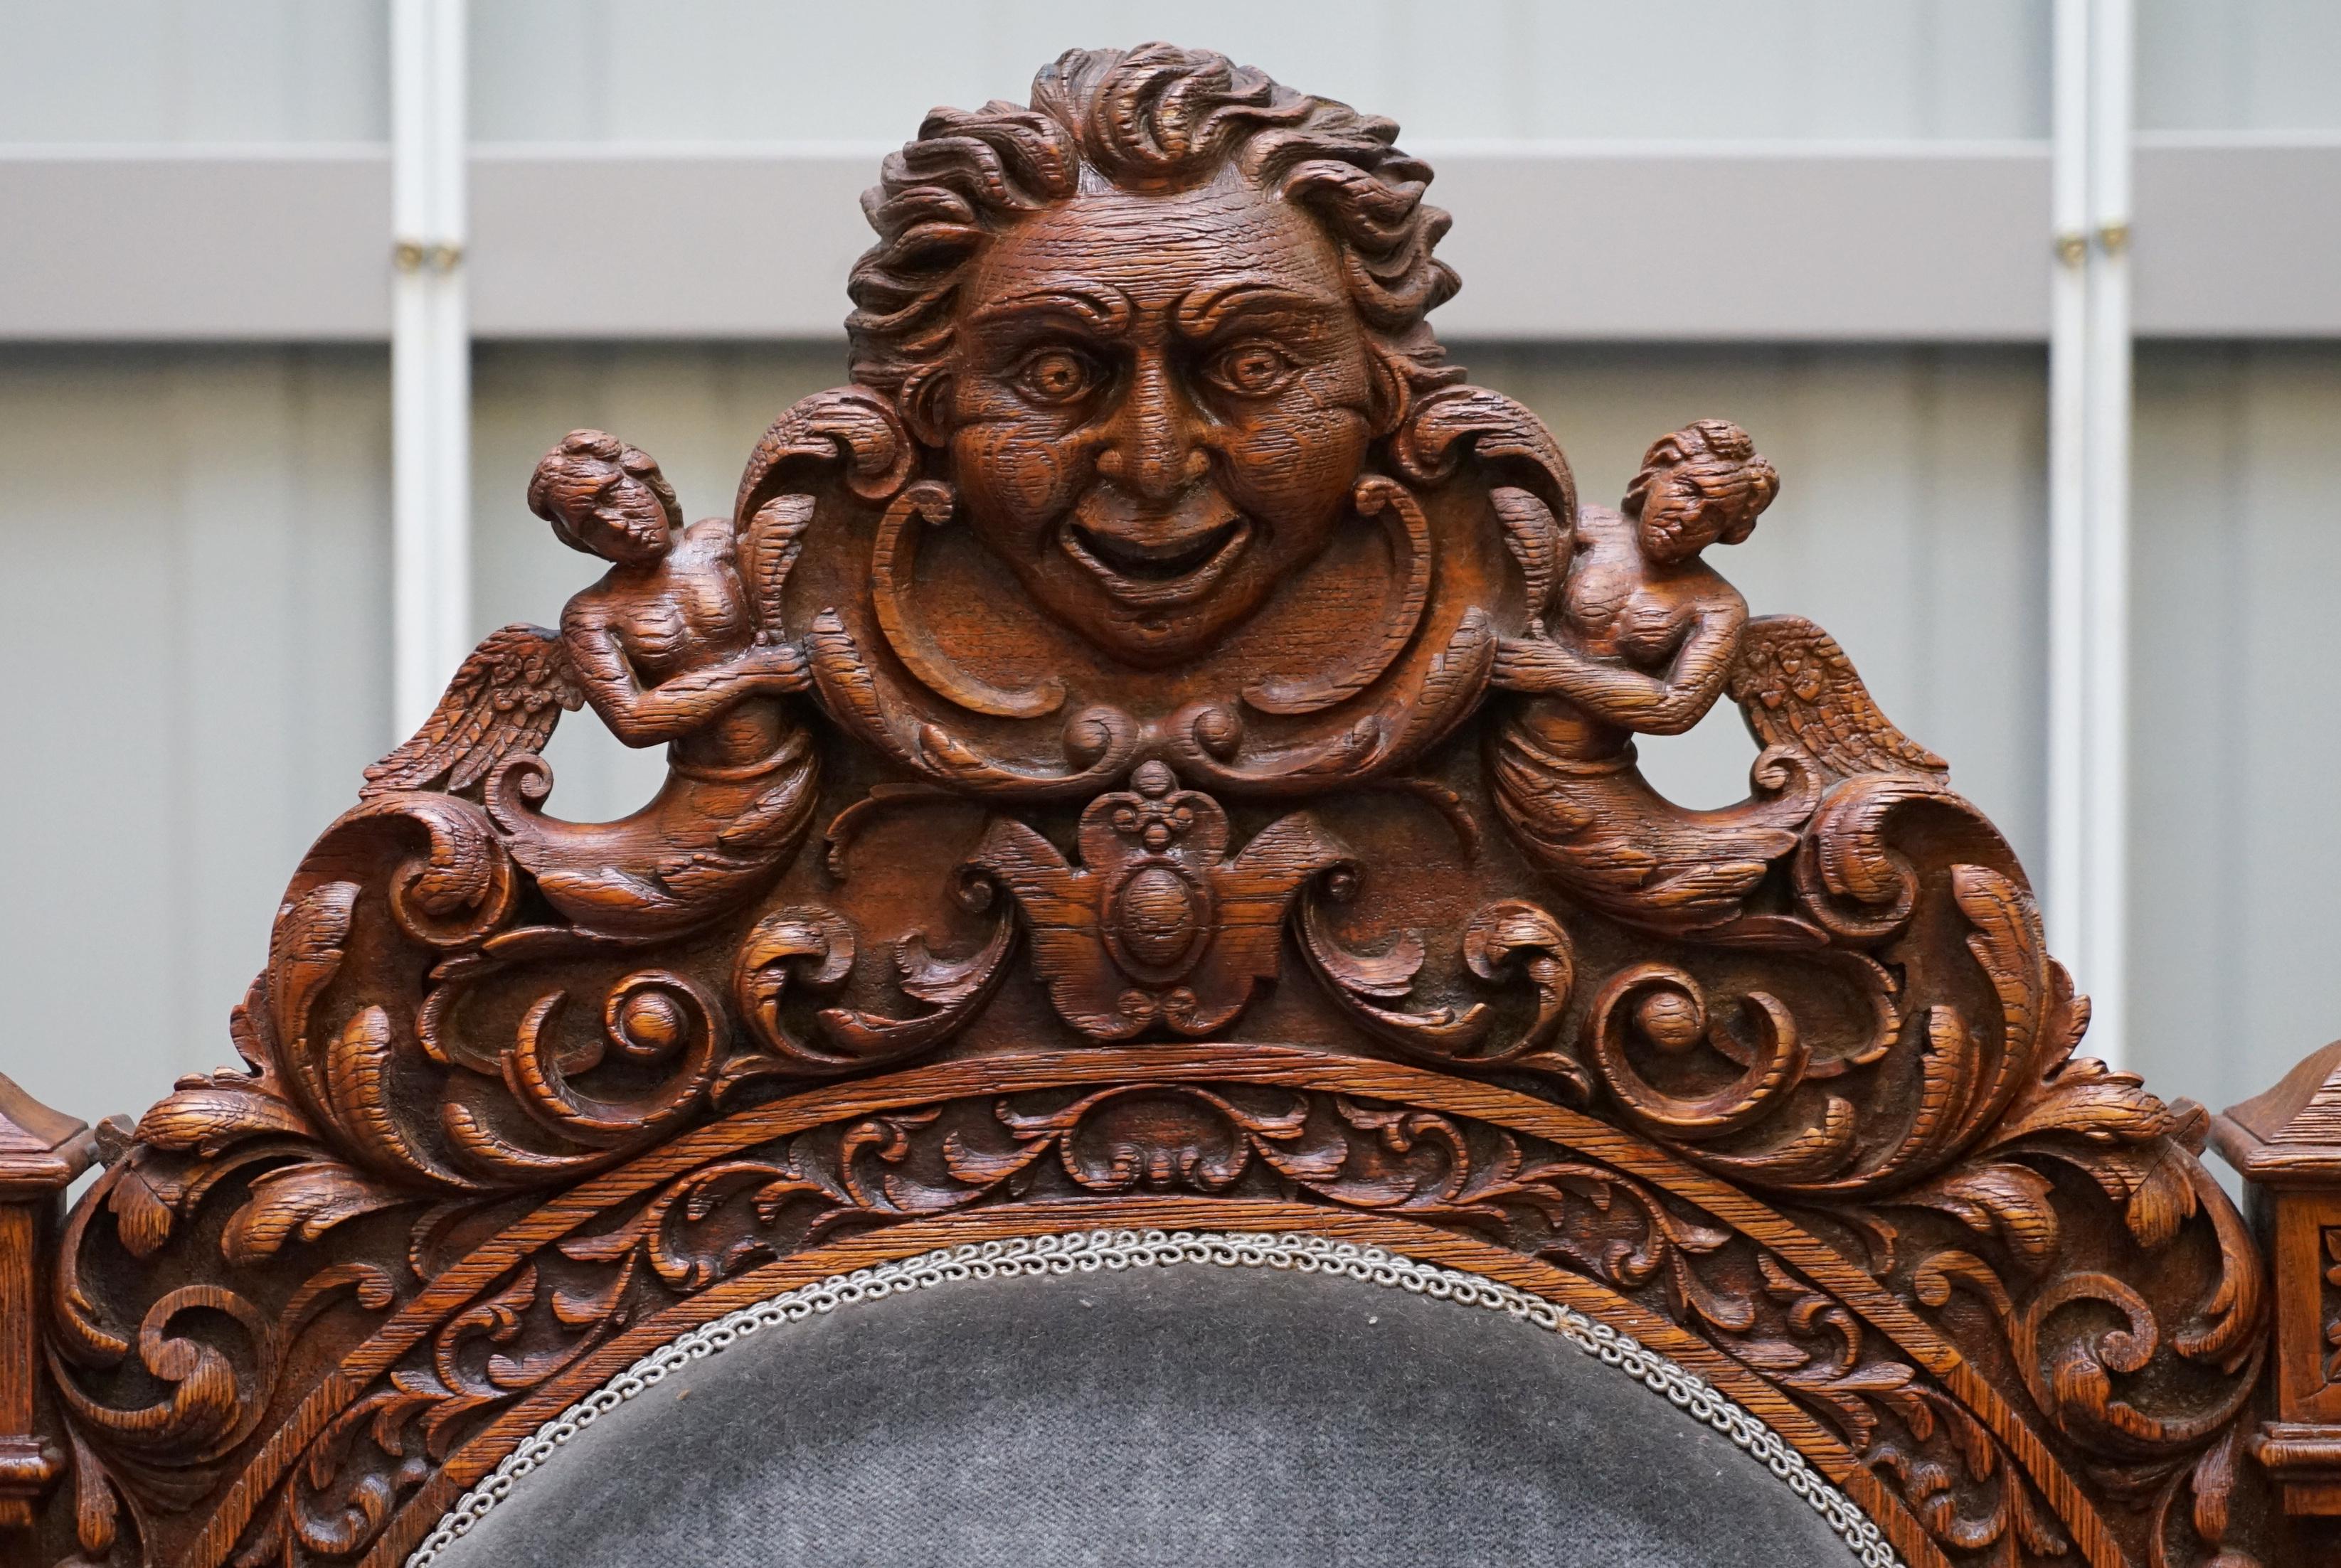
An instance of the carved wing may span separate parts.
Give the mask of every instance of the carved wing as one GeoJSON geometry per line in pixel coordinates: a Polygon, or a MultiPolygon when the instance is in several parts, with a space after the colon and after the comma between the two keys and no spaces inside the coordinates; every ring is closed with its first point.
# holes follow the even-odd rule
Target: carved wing
{"type": "Polygon", "coordinates": [[[464,660],[434,710],[412,739],[366,769],[362,800],[393,791],[438,789],[453,794],[471,789],[507,755],[541,750],[553,734],[562,710],[575,710],[583,704],[583,691],[559,633],[532,624],[516,622],[490,634],[464,660]]]}
{"type": "Polygon", "coordinates": [[[1824,767],[1845,778],[1868,773],[1926,773],[1947,777],[1947,762],[1898,730],[1878,709],[1843,649],[1818,624],[1797,616],[1771,616],[1748,621],[1727,688],[1754,737],[1765,747],[1786,746],[1806,752],[1824,767]]]}

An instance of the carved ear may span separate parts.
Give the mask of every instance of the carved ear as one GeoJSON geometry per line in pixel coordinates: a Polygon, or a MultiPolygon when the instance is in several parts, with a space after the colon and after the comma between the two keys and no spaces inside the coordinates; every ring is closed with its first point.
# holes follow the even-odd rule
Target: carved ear
{"type": "Polygon", "coordinates": [[[952,379],[950,371],[931,367],[915,372],[904,382],[897,401],[898,413],[915,439],[923,446],[939,449],[947,443],[950,436],[949,399],[952,379]]]}

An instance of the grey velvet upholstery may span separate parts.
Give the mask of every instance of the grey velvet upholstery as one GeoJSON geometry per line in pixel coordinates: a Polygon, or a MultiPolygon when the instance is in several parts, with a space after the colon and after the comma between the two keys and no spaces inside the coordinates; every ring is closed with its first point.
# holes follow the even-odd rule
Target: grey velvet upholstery
{"type": "Polygon", "coordinates": [[[1513,1568],[1776,1568],[1853,1562],[1844,1541],[1784,1484],[1727,1439],[1551,1333],[1493,1312],[1343,1277],[1192,1263],[1097,1274],[945,1284],[763,1331],[681,1373],[586,1429],[438,1559],[440,1568],[787,1568],[875,1564],[972,1568],[1095,1563],[1124,1568],[1501,1564],[1513,1568]]]}

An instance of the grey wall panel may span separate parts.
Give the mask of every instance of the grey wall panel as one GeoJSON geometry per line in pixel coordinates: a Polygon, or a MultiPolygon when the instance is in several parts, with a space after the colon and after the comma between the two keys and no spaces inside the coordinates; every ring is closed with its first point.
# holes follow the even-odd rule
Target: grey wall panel
{"type": "MultiPolygon", "coordinates": [[[[1439,323],[1451,341],[2036,342],[2046,336],[2049,277],[2041,239],[2050,162],[2045,146],[2017,143],[1578,143],[1420,144],[1440,172],[1432,194],[1458,220],[1443,249],[1467,281],[1439,323]],[[1728,244],[1698,243],[1651,210],[1661,194],[1689,192],[1728,244]]],[[[842,329],[845,272],[871,238],[857,204],[885,152],[882,144],[572,145],[487,146],[473,155],[468,271],[474,332],[500,340],[836,338],[842,329]],[[654,221],[581,228],[578,213],[622,190],[654,221]]],[[[15,150],[1,147],[0,339],[133,341],[377,339],[388,330],[387,155],[361,148],[15,150]]],[[[2341,134],[2293,133],[2288,140],[2187,133],[2145,138],[2137,157],[2136,327],[2146,336],[2341,336],[2341,134]]]]}
{"type": "Polygon", "coordinates": [[[0,623],[0,663],[10,670],[8,766],[1,769],[0,987],[12,999],[0,1066],[41,1097],[85,1118],[143,1108],[179,1073],[229,1062],[226,1015],[259,967],[285,878],[316,830],[351,802],[360,767],[382,751],[388,727],[387,365],[376,351],[174,352],[15,352],[0,366],[0,423],[8,431],[8,504],[0,512],[9,613],[0,623]]]}
{"type": "Polygon", "coordinates": [[[246,342],[384,341],[389,336],[392,266],[389,157],[379,147],[322,145],[261,152],[159,147],[16,150],[0,146],[0,337],[45,342],[246,342]]]}
{"type": "MultiPolygon", "coordinates": [[[[1442,248],[1467,284],[1438,319],[1449,339],[2024,341],[2047,334],[2049,278],[2040,233],[2049,176],[2046,150],[2017,144],[1901,144],[1811,150],[1583,143],[1497,150],[1468,144],[1423,145],[1439,174],[1431,194],[1457,220],[1442,248]],[[1682,230],[1649,217],[1658,193],[1697,190],[1710,219],[1732,236],[1728,251],[1685,243],[1682,230]]],[[[858,204],[886,149],[876,144],[839,150],[495,148],[474,159],[473,308],[476,331],[501,338],[836,337],[845,313],[844,274],[872,238],[858,204]],[[621,188],[654,194],[658,223],[617,228],[580,247],[572,213],[589,192],[621,188]]],[[[2341,297],[2324,269],[2292,293],[2341,297]]],[[[2282,276],[2295,258],[2281,251],[2269,265],[2282,276]]]]}
{"type": "Polygon", "coordinates": [[[1449,339],[1621,340],[1708,342],[1811,341],[2018,342],[2047,337],[2050,278],[2044,241],[2050,168],[2045,146],[1907,142],[1892,145],[1658,146],[1622,144],[1526,144],[1507,154],[1424,149],[1439,174],[1430,195],[1457,217],[1442,252],[1461,272],[1466,287],[1437,319],[1449,339]]]}
{"type": "Polygon", "coordinates": [[[731,337],[842,339],[847,272],[873,238],[859,205],[888,148],[874,144],[849,149],[802,147],[775,157],[771,150],[637,148],[613,158],[606,147],[488,148],[473,157],[472,305],[475,332],[502,339],[717,339],[731,337]],[[638,192],[648,201],[652,223],[601,226],[583,244],[575,213],[602,192],[638,192]]]}
{"type": "Polygon", "coordinates": [[[2221,1107],[2268,1086],[2299,1057],[2341,1033],[2341,508],[2324,470],[2341,443],[2341,353],[2325,347],[2148,347],[2138,358],[2136,503],[2131,982],[2137,1065],[2157,1086],[2221,1107]]]}
{"type": "Polygon", "coordinates": [[[1412,137],[2041,137],[2048,127],[2048,0],[1676,0],[1661,12],[1600,0],[907,0],[878,7],[795,0],[483,0],[473,6],[473,134],[489,140],[739,140],[908,137],[925,105],[1024,99],[1033,70],[1068,47],[1166,39],[1224,51],[1290,83],[1398,119],[1412,137]]]}
{"type": "Polygon", "coordinates": [[[237,143],[384,140],[388,136],[388,0],[0,0],[0,143],[207,142],[237,143]]]}
{"type": "Polygon", "coordinates": [[[2140,136],[2135,164],[2133,323],[2142,337],[2309,338],[2341,334],[2341,132],[2261,134],[2155,133],[2140,136]]]}
{"type": "Polygon", "coordinates": [[[2341,72],[2341,7],[2327,0],[2137,0],[2137,124],[2146,130],[2341,130],[2341,97],[2333,89],[2341,72]]]}

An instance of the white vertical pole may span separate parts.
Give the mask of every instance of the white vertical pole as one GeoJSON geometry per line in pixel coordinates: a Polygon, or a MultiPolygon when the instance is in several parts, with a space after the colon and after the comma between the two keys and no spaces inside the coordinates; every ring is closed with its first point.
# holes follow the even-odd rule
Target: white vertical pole
{"type": "Polygon", "coordinates": [[[2082,907],[2095,1010],[2090,1040],[2095,1052],[2117,1067],[2127,1064],[2128,677],[2130,557],[2129,483],[2132,379],[2129,293],[2129,231],[2134,0],[2092,0],[2088,197],[2091,237],[2087,354],[2087,670],[2089,795],[2082,907]]]}
{"type": "Polygon", "coordinates": [[[2096,1006],[2087,1049],[2118,1067],[2126,1056],[2128,495],[2131,351],[2127,268],[2133,0],[2057,0],[2052,204],[2055,247],[2050,348],[2050,436],[2048,861],[2044,899],[2051,948],[2070,964],[2096,1006]]]}
{"type": "Polygon", "coordinates": [[[465,235],[465,0],[392,0],[393,253],[392,373],[393,436],[393,719],[402,739],[427,715],[468,647],[470,564],[468,502],[470,402],[468,317],[462,265],[465,235]]]}
{"type": "Polygon", "coordinates": [[[2052,950],[2078,969],[2082,963],[2087,781],[2085,739],[2087,381],[2089,13],[2092,0],[2057,0],[2054,16],[2051,317],[2049,350],[2049,532],[2047,870],[2043,892],[2047,939],[2052,950]]]}

